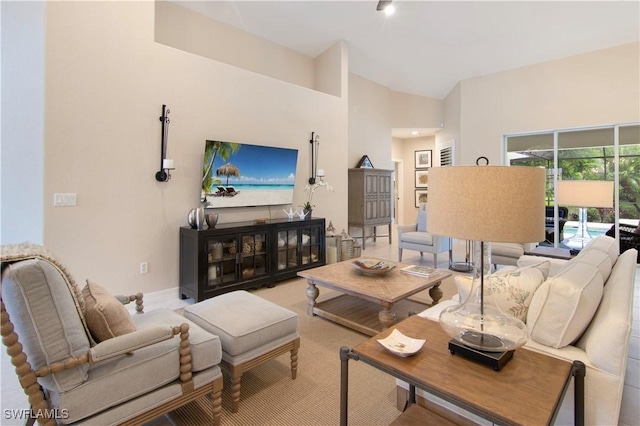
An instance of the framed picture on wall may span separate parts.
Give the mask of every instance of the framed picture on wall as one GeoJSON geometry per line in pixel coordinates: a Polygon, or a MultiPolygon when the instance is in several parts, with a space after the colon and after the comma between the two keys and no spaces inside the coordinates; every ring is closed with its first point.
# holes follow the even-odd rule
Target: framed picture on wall
{"type": "Polygon", "coordinates": [[[418,169],[428,168],[432,167],[432,150],[420,150],[415,152],[415,168],[418,169]]]}
{"type": "Polygon", "coordinates": [[[418,188],[427,188],[428,186],[428,170],[415,170],[415,187],[418,188]]]}
{"type": "Polygon", "coordinates": [[[416,189],[415,192],[415,207],[418,208],[421,203],[427,203],[427,190],[420,190],[416,189]]]}

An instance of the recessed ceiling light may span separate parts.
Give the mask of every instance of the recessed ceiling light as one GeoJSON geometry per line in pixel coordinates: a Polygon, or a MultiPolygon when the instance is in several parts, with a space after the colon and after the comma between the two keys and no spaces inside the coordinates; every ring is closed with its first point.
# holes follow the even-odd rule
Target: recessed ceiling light
{"type": "Polygon", "coordinates": [[[394,14],[395,12],[395,6],[394,6],[391,4],[384,8],[384,11],[386,16],[390,16],[394,14]]]}

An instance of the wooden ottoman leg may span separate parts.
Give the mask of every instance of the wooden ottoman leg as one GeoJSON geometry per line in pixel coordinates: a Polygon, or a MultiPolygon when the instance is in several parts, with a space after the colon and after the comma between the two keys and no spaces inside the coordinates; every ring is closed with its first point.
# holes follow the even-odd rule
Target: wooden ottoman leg
{"type": "Polygon", "coordinates": [[[212,408],[213,426],[219,426],[220,422],[222,407],[222,397],[221,397],[223,385],[223,380],[221,376],[219,380],[214,381],[213,385],[212,400],[212,408]]]}
{"type": "Polygon", "coordinates": [[[293,346],[291,350],[290,349],[291,369],[291,377],[295,380],[297,375],[298,357],[298,351],[300,344],[300,340],[299,338],[292,342],[293,346]]]}
{"type": "Polygon", "coordinates": [[[242,366],[233,366],[229,365],[231,376],[231,381],[232,403],[232,410],[234,413],[238,412],[239,406],[241,387],[241,382],[243,371],[242,366]]]}

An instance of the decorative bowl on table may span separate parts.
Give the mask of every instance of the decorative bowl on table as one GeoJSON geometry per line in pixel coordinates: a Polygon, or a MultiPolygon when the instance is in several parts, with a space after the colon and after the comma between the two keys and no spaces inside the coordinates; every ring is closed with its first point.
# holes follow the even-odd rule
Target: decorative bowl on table
{"type": "Polygon", "coordinates": [[[358,258],[351,263],[354,268],[360,272],[367,275],[383,275],[387,273],[397,266],[393,263],[379,259],[371,258],[358,258]]]}
{"type": "Polygon", "coordinates": [[[414,354],[420,350],[424,344],[426,340],[412,338],[404,335],[396,329],[394,329],[389,336],[384,339],[378,339],[377,341],[385,348],[394,354],[402,357],[406,357],[414,354]]]}

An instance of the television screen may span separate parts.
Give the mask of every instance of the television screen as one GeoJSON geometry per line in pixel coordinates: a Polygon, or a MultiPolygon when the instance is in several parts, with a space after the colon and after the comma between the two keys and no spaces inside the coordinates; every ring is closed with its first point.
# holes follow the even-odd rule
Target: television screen
{"type": "Polygon", "coordinates": [[[202,174],[202,194],[210,207],[217,208],[291,204],[293,200],[294,187],[298,150],[294,149],[265,146],[223,141],[206,140],[202,174]]]}

